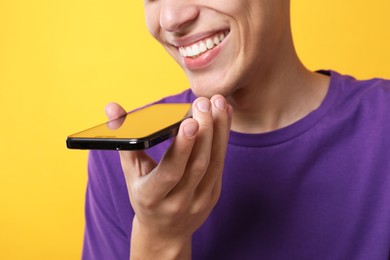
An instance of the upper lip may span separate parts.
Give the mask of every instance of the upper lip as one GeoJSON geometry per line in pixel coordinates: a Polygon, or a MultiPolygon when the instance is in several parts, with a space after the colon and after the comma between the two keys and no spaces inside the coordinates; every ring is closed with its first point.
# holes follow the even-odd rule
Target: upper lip
{"type": "Polygon", "coordinates": [[[174,38],[170,40],[169,39],[169,43],[178,48],[179,47],[183,47],[188,46],[195,43],[207,38],[218,33],[223,32],[229,30],[227,29],[222,29],[218,30],[214,30],[205,32],[197,33],[190,35],[182,37],[174,38]]]}

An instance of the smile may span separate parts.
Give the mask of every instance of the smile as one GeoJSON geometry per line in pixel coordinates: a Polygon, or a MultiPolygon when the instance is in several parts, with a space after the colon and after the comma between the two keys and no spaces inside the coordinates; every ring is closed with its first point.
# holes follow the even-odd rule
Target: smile
{"type": "Polygon", "coordinates": [[[196,58],[202,54],[212,49],[221,43],[225,38],[229,32],[225,31],[226,32],[221,32],[214,35],[210,37],[208,37],[197,42],[187,46],[183,46],[178,48],[180,53],[182,57],[196,58]]]}

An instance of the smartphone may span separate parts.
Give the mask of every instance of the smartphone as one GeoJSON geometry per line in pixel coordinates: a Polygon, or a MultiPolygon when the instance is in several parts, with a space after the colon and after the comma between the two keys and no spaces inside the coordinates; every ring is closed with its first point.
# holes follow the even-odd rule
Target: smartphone
{"type": "Polygon", "coordinates": [[[149,148],[156,145],[177,135],[179,127],[182,121],[192,116],[191,103],[164,103],[160,104],[154,104],[131,112],[122,117],[118,118],[74,134],[67,137],[66,143],[68,149],[108,150],[140,150],[149,148]]]}

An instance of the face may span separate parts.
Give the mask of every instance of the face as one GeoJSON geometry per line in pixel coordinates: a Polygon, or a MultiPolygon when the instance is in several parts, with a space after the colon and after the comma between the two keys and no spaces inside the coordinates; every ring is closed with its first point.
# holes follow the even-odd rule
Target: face
{"type": "Polygon", "coordinates": [[[275,65],[275,57],[282,47],[283,38],[289,30],[289,0],[145,0],[145,10],[148,29],[152,36],[159,41],[185,72],[196,95],[210,97],[216,93],[228,96],[241,88],[249,88],[261,79],[258,78],[275,65]]]}

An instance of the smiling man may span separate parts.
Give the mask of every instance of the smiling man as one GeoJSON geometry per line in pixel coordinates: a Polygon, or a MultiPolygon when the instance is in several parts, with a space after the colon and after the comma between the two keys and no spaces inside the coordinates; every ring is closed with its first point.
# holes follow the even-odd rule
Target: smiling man
{"type": "MultiPolygon", "coordinates": [[[[379,79],[360,81],[333,71],[309,72],[297,57],[292,39],[290,24],[290,2],[286,0],[231,0],[225,1],[185,0],[145,0],[145,10],[148,29],[182,68],[190,81],[191,89],[180,94],[162,99],[160,103],[193,102],[193,118],[183,121],[175,141],[164,143],[145,152],[120,152],[94,151],[89,154],[89,179],[86,204],[86,224],[83,259],[217,259],[388,259],[390,244],[390,125],[389,114],[390,82],[379,79]]],[[[112,119],[126,113],[118,104],[111,104],[106,107],[107,116],[112,119]]]]}

